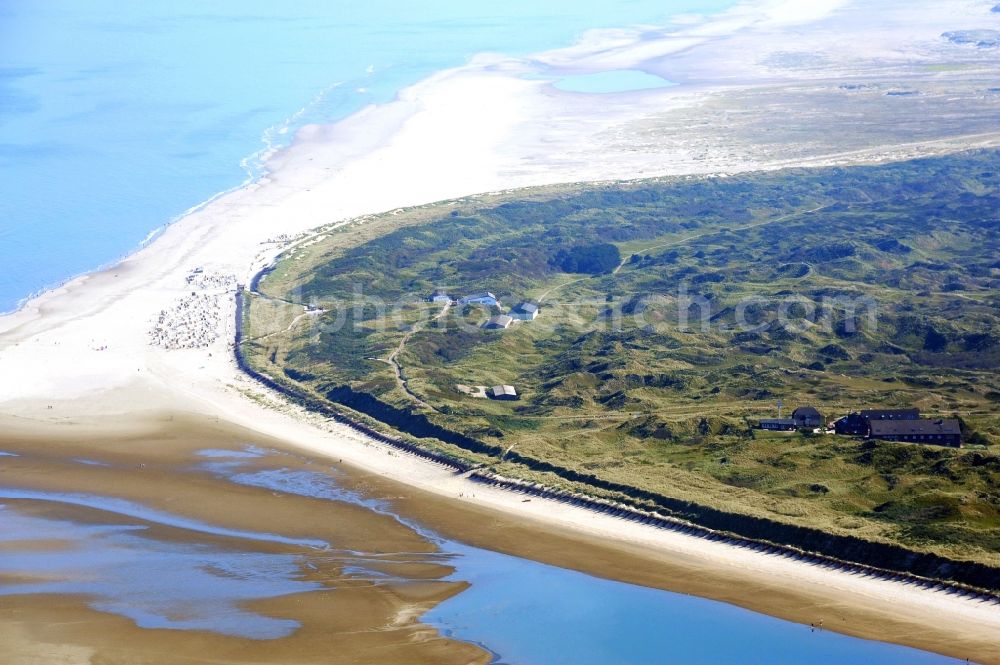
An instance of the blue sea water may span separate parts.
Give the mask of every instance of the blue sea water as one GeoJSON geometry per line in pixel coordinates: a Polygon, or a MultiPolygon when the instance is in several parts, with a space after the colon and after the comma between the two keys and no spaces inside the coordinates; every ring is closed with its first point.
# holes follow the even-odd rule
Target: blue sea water
{"type": "Polygon", "coordinates": [[[117,259],[135,249],[149,234],[199,203],[260,174],[255,154],[287,143],[298,126],[310,122],[331,122],[370,104],[390,101],[399,90],[438,70],[459,65],[478,52],[497,52],[518,55],[569,45],[588,28],[665,23],[672,14],[695,11],[710,14],[734,4],[734,0],[615,0],[585,4],[574,0],[509,0],[502,2],[463,0],[373,0],[363,3],[340,0],[228,0],[119,3],[111,0],[48,0],[44,2],[0,2],[0,262],[0,312],[10,310],[26,295],[117,259]]]}

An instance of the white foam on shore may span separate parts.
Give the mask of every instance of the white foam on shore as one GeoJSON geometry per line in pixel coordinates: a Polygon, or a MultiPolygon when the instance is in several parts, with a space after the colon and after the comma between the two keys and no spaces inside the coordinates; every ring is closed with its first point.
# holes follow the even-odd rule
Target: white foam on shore
{"type": "Polygon", "coordinates": [[[240,166],[247,175],[247,179],[240,186],[244,186],[257,180],[267,174],[267,161],[280,151],[290,145],[289,135],[300,128],[303,120],[306,116],[325,101],[332,92],[344,85],[344,81],[338,81],[328,86],[314,96],[312,100],[283,121],[265,129],[261,137],[262,148],[241,160],[240,166]]]}

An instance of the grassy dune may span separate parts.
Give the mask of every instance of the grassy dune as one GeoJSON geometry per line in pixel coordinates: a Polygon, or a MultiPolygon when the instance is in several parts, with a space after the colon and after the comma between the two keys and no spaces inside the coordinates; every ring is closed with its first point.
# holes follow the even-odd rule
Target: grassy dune
{"type": "MultiPolygon", "coordinates": [[[[925,160],[845,169],[798,170],[715,179],[684,179],[532,190],[424,206],[333,228],[291,250],[251,296],[247,354],[259,369],[318,399],[343,385],[460,435],[604,478],[713,507],[994,564],[1000,563],[1000,379],[1000,217],[1000,154],[979,152],[925,160]],[[811,404],[830,418],[860,407],[918,406],[928,415],[961,416],[969,445],[960,451],[814,435],[762,433],[751,428],[757,418],[774,415],[779,398],[787,408],[811,404]],[[508,307],[524,299],[542,303],[542,317],[498,333],[477,327],[494,311],[456,307],[436,320],[442,306],[424,301],[438,287],[456,297],[489,289],[508,307]],[[494,402],[469,396],[460,386],[487,386],[515,384],[522,398],[516,402],[494,402]],[[303,308],[293,302],[328,310],[319,317],[299,317],[303,308]],[[391,359],[398,363],[406,386],[398,381],[391,359]]],[[[481,461],[514,476],[533,473],[483,455],[481,461]]]]}

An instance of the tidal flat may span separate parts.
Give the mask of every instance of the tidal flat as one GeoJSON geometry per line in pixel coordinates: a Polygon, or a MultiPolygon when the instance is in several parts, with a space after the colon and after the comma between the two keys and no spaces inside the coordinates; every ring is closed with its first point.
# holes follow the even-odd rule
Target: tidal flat
{"type": "Polygon", "coordinates": [[[726,662],[739,654],[753,662],[790,663],[803,662],[948,663],[948,658],[885,643],[852,638],[834,632],[838,618],[795,624],[727,604],[656,588],[677,577],[676,590],[688,591],[673,567],[509,522],[498,516],[489,521],[322,458],[308,456],[254,433],[200,419],[165,416],[159,426],[127,427],[100,437],[8,434],[1,443],[6,455],[0,468],[0,607],[0,653],[8,663],[59,662],[436,663],[640,663],[669,650],[677,663],[726,662]],[[476,546],[450,539],[456,523],[480,523],[476,546]],[[628,571],[661,579],[647,586],[613,581],[628,571]],[[723,642],[707,639],[722,632],[734,638],[723,642]],[[496,552],[477,546],[504,543],[496,552]]]}

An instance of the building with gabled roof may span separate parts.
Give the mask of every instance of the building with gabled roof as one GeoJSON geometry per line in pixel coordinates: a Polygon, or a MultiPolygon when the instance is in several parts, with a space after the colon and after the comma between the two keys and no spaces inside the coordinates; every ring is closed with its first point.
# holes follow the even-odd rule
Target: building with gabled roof
{"type": "Polygon", "coordinates": [[[532,321],[538,317],[540,313],[540,309],[539,306],[532,303],[525,302],[517,305],[509,312],[510,316],[517,320],[526,321],[532,321]]]}
{"type": "Polygon", "coordinates": [[[868,436],[872,422],[881,421],[894,422],[920,420],[920,410],[915,408],[905,408],[901,409],[868,409],[857,412],[852,412],[834,422],[835,431],[838,435],[857,436],[868,436]]]}
{"type": "Polygon", "coordinates": [[[489,330],[504,330],[510,327],[514,320],[511,316],[505,315],[497,315],[490,318],[483,326],[484,329],[489,330]]]}
{"type": "Polygon", "coordinates": [[[799,407],[793,412],[792,417],[796,428],[815,428],[823,426],[824,422],[822,414],[816,409],[812,407],[799,407]]]}
{"type": "Polygon", "coordinates": [[[878,420],[899,420],[910,421],[920,419],[920,411],[916,408],[907,408],[903,409],[880,409],[862,410],[860,413],[861,417],[870,422],[878,420]]]}
{"type": "Polygon", "coordinates": [[[852,412],[847,415],[842,417],[835,421],[834,426],[836,434],[844,436],[862,436],[867,435],[869,427],[868,420],[862,417],[860,413],[852,412]]]}
{"type": "Polygon", "coordinates": [[[501,385],[490,388],[489,393],[490,398],[492,399],[504,401],[511,401],[519,399],[516,389],[512,386],[508,385],[501,385]]]}
{"type": "Polygon", "coordinates": [[[962,447],[962,435],[961,426],[958,420],[930,419],[921,419],[917,420],[874,420],[870,422],[869,438],[882,440],[945,446],[958,448],[962,447]]]}

